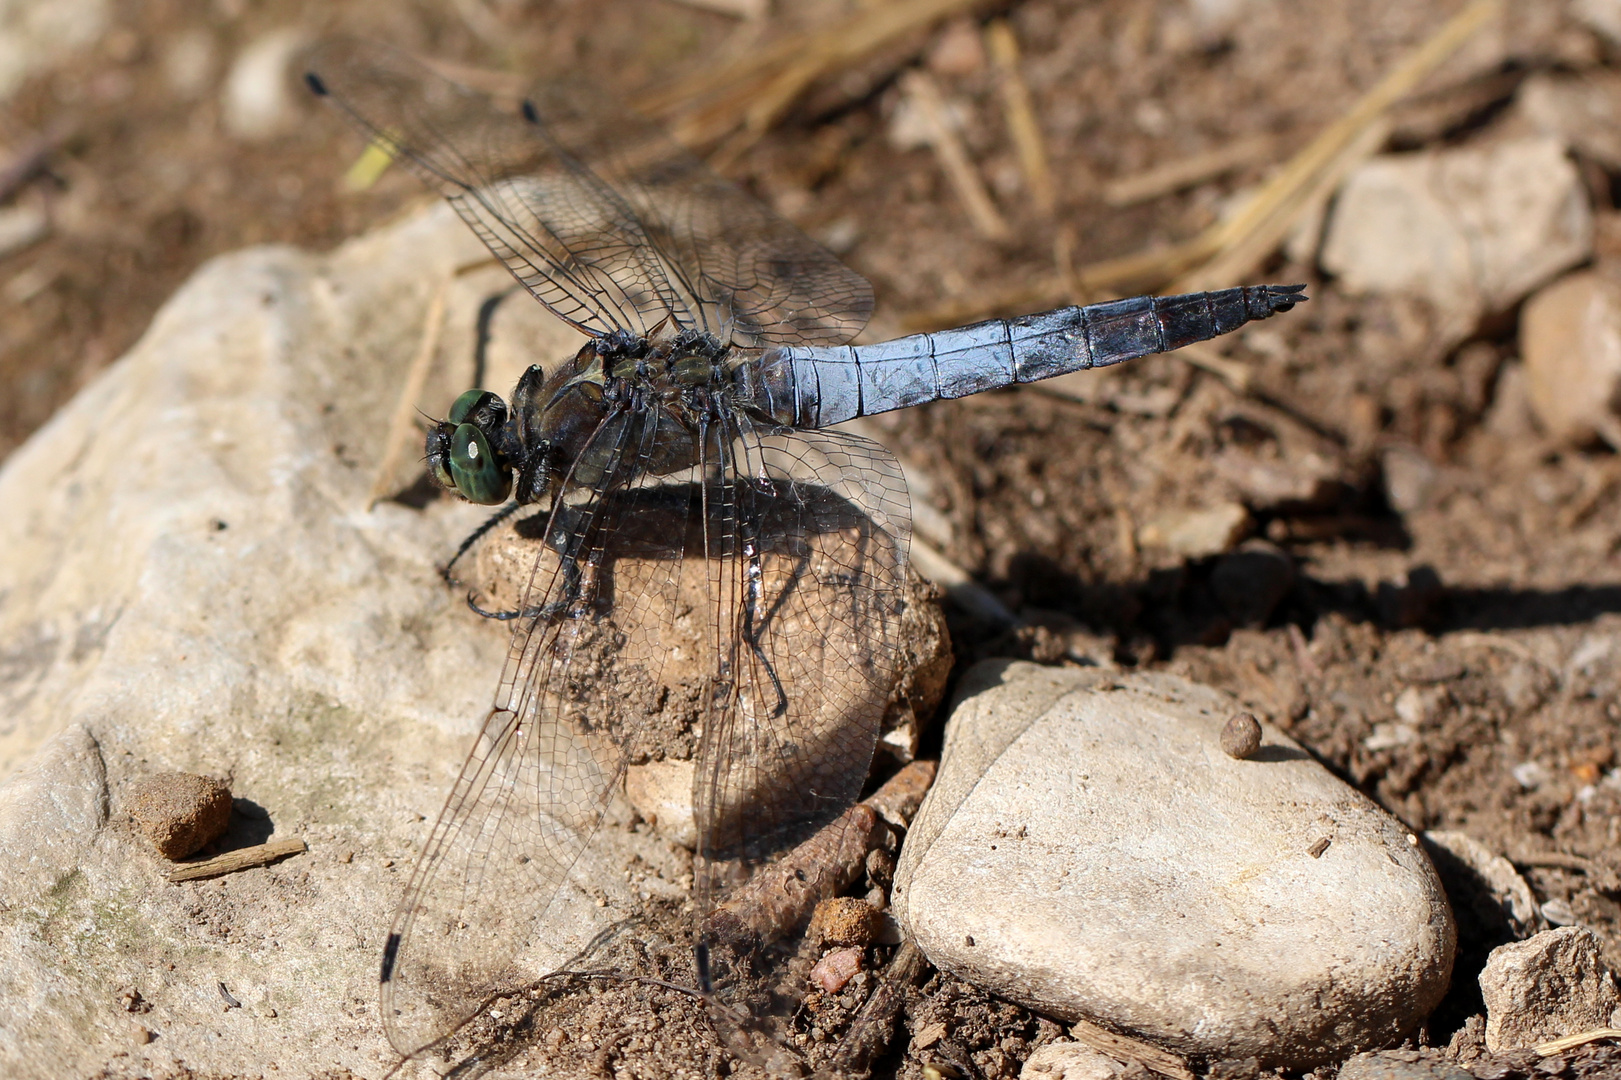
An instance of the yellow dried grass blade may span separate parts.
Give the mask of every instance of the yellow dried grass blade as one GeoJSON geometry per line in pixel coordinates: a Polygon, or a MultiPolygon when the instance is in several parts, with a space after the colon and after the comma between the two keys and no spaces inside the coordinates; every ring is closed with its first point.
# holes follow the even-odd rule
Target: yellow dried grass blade
{"type": "Polygon", "coordinates": [[[378,136],[370,142],[359,157],[343,175],[342,182],[344,189],[351,192],[365,191],[375,184],[394,161],[394,142],[386,136],[378,136]]]}

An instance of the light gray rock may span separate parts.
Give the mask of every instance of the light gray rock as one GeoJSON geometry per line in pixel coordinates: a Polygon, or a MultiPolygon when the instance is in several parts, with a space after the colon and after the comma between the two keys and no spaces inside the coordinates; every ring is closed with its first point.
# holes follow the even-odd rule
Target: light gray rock
{"type": "Polygon", "coordinates": [[[1621,75],[1603,68],[1577,75],[1557,75],[1539,71],[1529,76],[1516,93],[1512,119],[1535,133],[1554,137],[1612,170],[1621,169],[1621,75]]]}
{"type": "Polygon", "coordinates": [[[696,846],[697,835],[692,802],[694,763],[689,760],[663,760],[628,767],[625,784],[626,797],[636,811],[664,837],[690,850],[696,846]]]}
{"type": "MultiPolygon", "coordinates": [[[[392,910],[491,698],[507,649],[507,630],[471,615],[437,568],[489,511],[440,498],[420,509],[367,499],[433,289],[484,250],[445,206],[318,257],[284,248],[258,248],[212,260],[160,311],[144,338],[9,458],[0,481],[0,843],[0,1075],[15,1078],[182,1073],[251,1075],[382,1074],[392,1061],[377,1016],[377,967],[392,910]],[[168,868],[128,819],[122,799],[148,774],[176,770],[230,777],[240,804],[262,808],[261,839],[303,837],[310,850],[274,865],[207,881],[169,884],[168,868]],[[222,1009],[221,981],[244,1008],[222,1009]]],[[[690,862],[663,840],[609,823],[554,910],[548,947],[566,957],[612,922],[640,909],[639,892],[679,899],[690,862]]],[[[441,412],[469,379],[474,322],[481,300],[510,283],[499,269],[454,279],[440,361],[416,407],[441,412]]],[[[554,338],[530,338],[530,360],[572,355],[579,343],[553,321],[554,338]]],[[[490,384],[506,391],[518,372],[493,372],[490,384]]]]}
{"type": "Polygon", "coordinates": [[[1621,0],[1573,0],[1570,9],[1572,15],[1581,22],[1613,43],[1621,45],[1621,0]]]}
{"type": "Polygon", "coordinates": [[[45,891],[71,881],[89,843],[106,822],[108,815],[107,774],[98,743],[82,724],[72,724],[53,737],[26,766],[13,772],[0,786],[0,864],[6,868],[6,900],[33,900],[45,891]]]}
{"type": "Polygon", "coordinates": [[[1188,559],[1207,558],[1230,550],[1238,544],[1250,530],[1252,522],[1247,509],[1239,503],[1222,503],[1209,508],[1169,510],[1147,521],[1137,532],[1138,543],[1146,547],[1161,548],[1188,559]]]}
{"type": "Polygon", "coordinates": [[[1621,449],[1621,420],[1616,411],[1617,394],[1621,391],[1621,284],[1609,275],[1580,270],[1538,291],[1522,308],[1519,336],[1520,352],[1524,365],[1526,398],[1538,422],[1546,433],[1560,442],[1578,444],[1600,437],[1621,449]]]}
{"type": "Polygon", "coordinates": [[[1079,1042],[1058,1041],[1046,1044],[1035,1050],[1021,1068],[1020,1080],[1110,1080],[1127,1070],[1125,1065],[1079,1042]]]}
{"type": "Polygon", "coordinates": [[[1570,926],[1544,931],[1525,941],[1503,945],[1492,951],[1479,980],[1487,1012],[1485,1035],[1487,1049],[1493,1053],[1530,1047],[1551,1039],[1611,1025],[1611,1016],[1621,1003],[1614,976],[1604,961],[1598,937],[1585,927],[1570,926]]]}
{"type": "Polygon", "coordinates": [[[297,122],[303,101],[295,97],[292,62],[307,40],[302,31],[289,27],[267,32],[250,42],[235,59],[225,80],[221,114],[226,130],[234,137],[248,141],[264,140],[287,131],[297,122]]]}
{"type": "Polygon", "coordinates": [[[1593,216],[1576,169],[1558,138],[1534,135],[1485,146],[1377,157],[1351,173],[1339,192],[1323,244],[1321,262],[1349,291],[1361,293],[1410,293],[1425,296],[1465,331],[1485,312],[1505,309],[1552,276],[1589,258],[1593,247],[1593,216]]]}
{"type": "Polygon", "coordinates": [[[0,7],[0,102],[7,99],[31,76],[46,69],[96,42],[105,30],[112,6],[107,0],[12,0],[0,7]]]}
{"type": "Polygon", "coordinates": [[[1405,828],[1315,763],[1288,738],[1268,728],[1262,750],[1251,760],[1233,760],[1219,748],[1221,726],[1239,706],[1221,693],[1161,674],[1132,676],[995,661],[965,675],[947,732],[940,772],[903,845],[893,893],[894,911],[935,965],[1058,1019],[1090,1019],[1190,1057],[1258,1058],[1262,1063],[1307,1068],[1394,1040],[1424,1017],[1449,985],[1454,927],[1436,873],[1405,828]]]}

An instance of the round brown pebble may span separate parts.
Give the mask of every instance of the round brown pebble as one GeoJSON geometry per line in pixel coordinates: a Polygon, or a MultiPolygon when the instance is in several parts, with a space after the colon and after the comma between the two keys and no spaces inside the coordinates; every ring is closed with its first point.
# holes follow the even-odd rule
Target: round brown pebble
{"type": "Polygon", "coordinates": [[[864,898],[836,897],[819,902],[813,912],[809,932],[811,940],[823,946],[831,945],[864,948],[872,941],[874,910],[864,898]]]}
{"type": "Polygon", "coordinates": [[[140,781],[134,786],[127,803],[128,811],[162,856],[175,861],[191,855],[222,834],[227,827],[232,807],[231,792],[225,784],[209,777],[177,772],[155,774],[140,781]]]}
{"type": "Polygon", "coordinates": [[[1236,759],[1247,759],[1254,755],[1261,746],[1262,732],[1261,727],[1253,715],[1247,712],[1242,712],[1234,715],[1228,720],[1221,731],[1220,744],[1223,751],[1228,755],[1236,759]]]}

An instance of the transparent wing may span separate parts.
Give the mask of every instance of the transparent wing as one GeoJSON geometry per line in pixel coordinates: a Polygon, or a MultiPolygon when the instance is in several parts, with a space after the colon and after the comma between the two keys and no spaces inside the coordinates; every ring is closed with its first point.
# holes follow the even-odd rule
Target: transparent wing
{"type": "MultiPolygon", "coordinates": [[[[698,828],[700,941],[712,966],[710,990],[727,1009],[716,1015],[724,1034],[727,1014],[751,1014],[756,1029],[780,1036],[771,1013],[789,1013],[802,988],[793,986],[786,967],[767,961],[768,934],[747,942],[717,939],[705,915],[768,860],[810,839],[855,802],[866,779],[881,723],[898,675],[906,552],[910,527],[905,485],[899,466],[883,447],[844,432],[758,431],[743,427],[728,446],[717,447],[706,498],[728,557],[715,566],[716,608],[722,627],[718,687],[699,748],[694,796],[698,828]]],[[[734,1051],[759,1043],[730,1037],[734,1051]]]]}
{"type": "Polygon", "coordinates": [[[517,621],[493,707],[432,832],[395,915],[385,951],[381,991],[382,1016],[392,1046],[408,1057],[456,1032],[496,994],[532,983],[581,944],[558,940],[557,901],[571,870],[589,843],[630,755],[647,752],[645,721],[655,710],[680,600],[680,567],[692,514],[688,489],[655,484],[646,466],[656,451],[657,425],[640,425],[631,413],[603,421],[538,536],[510,540],[534,570],[496,602],[516,602],[517,621]]]}
{"type": "Polygon", "coordinates": [[[856,334],[871,313],[872,293],[866,281],[757,201],[712,173],[645,120],[613,106],[578,83],[542,83],[507,107],[487,95],[438,76],[421,64],[383,46],[337,39],[313,51],[308,62],[317,87],[356,125],[411,166],[450,203],[525,287],[559,316],[590,335],[625,330],[644,337],[668,319],[678,327],[702,329],[744,347],[801,342],[838,343],[856,334]]]}
{"type": "Polygon", "coordinates": [[[850,339],[864,327],[874,307],[871,285],[820,245],[736,185],[720,177],[670,139],[657,124],[617,107],[608,99],[572,83],[553,82],[533,86],[530,96],[551,140],[619,194],[637,218],[670,278],[692,300],[701,328],[744,349],[795,343],[839,344],[850,339]]]}

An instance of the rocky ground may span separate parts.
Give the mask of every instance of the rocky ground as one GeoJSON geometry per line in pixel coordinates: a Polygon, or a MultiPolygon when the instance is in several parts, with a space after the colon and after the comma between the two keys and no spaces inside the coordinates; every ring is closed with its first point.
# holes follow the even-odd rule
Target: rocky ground
{"type": "MultiPolygon", "coordinates": [[[[1621,9],[1603,0],[1547,1],[1487,25],[1397,105],[1333,185],[1247,275],[1310,283],[1310,304],[1223,341],[1198,364],[1162,357],[1074,380],[890,414],[869,426],[906,464],[921,542],[979,587],[953,590],[946,610],[959,667],[995,656],[1180,677],[1224,692],[1385,811],[1429,851],[1458,921],[1451,989],[1402,1050],[1344,1065],[1343,1077],[1610,1075],[1621,1067],[1601,1042],[1539,1057],[1528,1045],[1605,1022],[1621,951],[1621,773],[1615,760],[1621,671],[1621,473],[1619,445],[1621,9]],[[1506,982],[1479,979],[1492,949],[1520,937],[1535,947],[1494,961],[1506,982]]],[[[158,306],[209,256],[268,240],[325,250],[419,198],[410,178],[392,173],[361,194],[338,183],[356,147],[279,80],[297,42],[340,24],[490,69],[576,67],[628,97],[845,9],[832,1],[750,19],[666,0],[600,5],[489,0],[375,9],[275,3],[76,3],[5,12],[0,229],[0,447],[13,452],[10,491],[38,491],[44,510],[11,528],[44,558],[0,595],[1,759],[11,771],[77,719],[100,752],[68,740],[53,751],[111,801],[60,802],[59,828],[96,830],[105,859],[129,833],[123,787],[155,768],[258,775],[262,790],[233,789],[311,840],[315,884],[296,859],[176,899],[147,900],[141,875],[115,860],[76,884],[45,859],[44,897],[12,895],[8,934],[78,955],[92,1055],[53,1075],[232,1074],[163,1025],[254,1022],[231,1038],[298,1045],[276,1014],[320,1028],[326,1068],[379,1073],[370,968],[399,874],[377,850],[409,851],[415,814],[431,816],[465,730],[428,712],[474,716],[482,688],[365,673],[391,659],[339,597],[273,613],[299,627],[264,650],[264,666],[346,656],[345,677],[294,684],[271,749],[253,723],[247,672],[186,681],[178,661],[210,638],[118,640],[119,610],[84,580],[124,580],[149,620],[215,617],[226,593],[206,561],[137,573],[166,532],[212,514],[235,528],[291,494],[241,477],[309,466],[294,435],[355,466],[373,465],[392,401],[343,370],[344,354],[290,369],[310,417],[343,391],[365,436],[317,422],[237,452],[216,430],[272,429],[272,415],[246,407],[215,424],[205,409],[250,385],[228,367],[301,323],[273,311],[269,337],[228,341],[184,382],[93,392],[56,434],[114,429],[130,440],[90,455],[114,493],[120,465],[161,484],[109,525],[44,452],[14,449],[146,330],[158,306]],[[275,955],[179,954],[196,943],[268,949],[252,914],[267,896],[290,909],[339,880],[355,913],[341,960],[308,968],[339,990],[222,1013],[212,981],[240,984],[275,955]],[[356,784],[411,783],[378,820],[331,821],[339,795],[303,787],[287,754],[377,741],[377,720],[310,704],[354,699],[434,733],[391,764],[357,756],[356,784]],[[190,428],[238,491],[218,508],[180,501],[186,442],[125,459],[167,403],[201,410],[190,428]],[[123,683],[70,686],[110,648],[174,701],[133,734],[100,728],[123,683]],[[117,962],[81,939],[110,909],[86,880],[173,930],[117,962]],[[173,726],[187,707],[233,719],[212,736],[173,726]],[[182,974],[141,981],[152,963],[180,964],[182,974]],[[20,612],[59,612],[47,634],[20,612]],[[196,595],[140,594],[142,579],[196,595]],[[123,1010],[116,1037],[99,1012],[123,1010]]],[[[1028,0],[917,31],[812,88],[779,125],[750,143],[723,142],[722,168],[873,279],[880,303],[868,337],[1120,292],[1087,275],[1111,257],[1169,251],[1225,217],[1463,5],[1447,4],[1028,0]],[[1006,13],[1053,177],[1050,201],[1020,154],[988,18],[1006,13]],[[926,119],[935,94],[991,209],[963,200],[926,119]]],[[[922,972],[883,1072],[1043,1076],[1073,1027],[933,969],[922,972]]],[[[499,643],[461,639],[431,569],[463,524],[445,507],[384,504],[395,540],[348,523],[316,540],[410,571],[378,605],[422,651],[453,647],[468,664],[499,656],[499,643]]],[[[660,1043],[656,1008],[632,1026],[608,997],[579,1004],[576,1063],[604,1074],[636,1075],[632,1051],[660,1043]]],[[[415,299],[335,326],[403,360],[415,346],[428,275],[448,253],[390,282],[415,299]]],[[[309,268],[272,261],[221,280],[271,297],[309,268]]],[[[188,320],[248,319],[238,297],[202,290],[182,310],[188,320]]],[[[841,1030],[876,977],[863,972],[826,1005],[825,1032],[841,1030]]],[[[649,879],[679,881],[681,855],[642,837],[649,879]]],[[[477,288],[470,284],[446,339],[472,341],[477,288]]],[[[304,498],[361,496],[358,480],[298,487],[304,498]]],[[[41,1053],[82,1021],[60,1018],[25,1042],[41,1053]]],[[[1194,1062],[1222,1076],[1253,1073],[1248,1054],[1194,1062]]],[[[1104,1075],[1116,1066],[1088,1058],[1068,1075],[1104,1075]]],[[[233,648],[251,654],[255,624],[243,620],[233,648]]]]}

